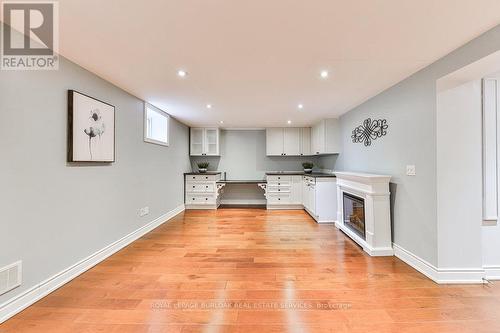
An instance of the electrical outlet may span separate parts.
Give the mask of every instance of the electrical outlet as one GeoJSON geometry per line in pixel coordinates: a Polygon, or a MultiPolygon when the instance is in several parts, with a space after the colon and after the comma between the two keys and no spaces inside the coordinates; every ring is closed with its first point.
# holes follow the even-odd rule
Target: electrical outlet
{"type": "Polygon", "coordinates": [[[2,268],[0,268],[0,295],[12,290],[20,286],[22,282],[22,263],[23,262],[19,261],[2,268]]]}
{"type": "Polygon", "coordinates": [[[149,207],[145,206],[147,207],[140,208],[138,211],[138,215],[141,217],[145,216],[149,214],[149,207]]]}
{"type": "Polygon", "coordinates": [[[407,176],[416,176],[416,166],[414,165],[407,165],[406,168],[406,172],[407,176]]]}

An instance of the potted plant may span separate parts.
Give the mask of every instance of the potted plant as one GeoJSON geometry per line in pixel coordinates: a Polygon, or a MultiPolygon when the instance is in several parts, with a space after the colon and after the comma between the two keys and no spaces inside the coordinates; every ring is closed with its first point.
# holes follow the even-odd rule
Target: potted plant
{"type": "Polygon", "coordinates": [[[311,173],[314,166],[315,165],[311,162],[306,162],[302,163],[303,168],[305,173],[311,173]]]}
{"type": "Polygon", "coordinates": [[[204,173],[207,172],[207,169],[209,165],[209,162],[198,162],[197,165],[198,166],[198,170],[200,173],[204,173]]]}

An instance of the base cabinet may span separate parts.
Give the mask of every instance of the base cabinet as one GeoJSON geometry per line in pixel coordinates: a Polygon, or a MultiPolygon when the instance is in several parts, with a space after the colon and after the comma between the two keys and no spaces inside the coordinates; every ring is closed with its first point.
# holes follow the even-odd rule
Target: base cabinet
{"type": "Polygon", "coordinates": [[[302,209],[302,177],[298,175],[268,175],[267,178],[266,194],[267,204],[267,209],[302,209]]]}
{"type": "Polygon", "coordinates": [[[314,178],[316,177],[303,176],[302,185],[303,191],[302,196],[303,200],[302,203],[305,210],[319,223],[334,223],[337,215],[337,201],[336,178],[330,177],[324,177],[314,178]]]}
{"type": "Polygon", "coordinates": [[[220,204],[220,200],[221,188],[216,184],[220,179],[220,174],[216,175],[204,175],[201,174],[197,175],[185,175],[185,205],[186,209],[217,209],[220,204]]]}

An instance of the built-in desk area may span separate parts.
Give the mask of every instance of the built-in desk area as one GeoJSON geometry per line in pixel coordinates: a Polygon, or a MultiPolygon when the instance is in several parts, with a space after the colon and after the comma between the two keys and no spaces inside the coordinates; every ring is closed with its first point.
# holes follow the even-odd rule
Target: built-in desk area
{"type": "Polygon", "coordinates": [[[238,207],[244,206],[247,207],[266,207],[266,199],[265,195],[267,180],[221,180],[217,182],[217,186],[220,192],[221,201],[221,205],[225,207],[233,206],[238,207]]]}
{"type": "Polygon", "coordinates": [[[319,223],[330,223],[335,222],[337,212],[337,190],[335,173],[305,173],[300,171],[292,172],[275,171],[266,173],[265,179],[244,179],[240,180],[234,179],[225,179],[225,172],[190,173],[185,174],[186,194],[186,209],[216,209],[220,206],[229,207],[264,207],[269,210],[282,209],[304,209],[319,223]]]}

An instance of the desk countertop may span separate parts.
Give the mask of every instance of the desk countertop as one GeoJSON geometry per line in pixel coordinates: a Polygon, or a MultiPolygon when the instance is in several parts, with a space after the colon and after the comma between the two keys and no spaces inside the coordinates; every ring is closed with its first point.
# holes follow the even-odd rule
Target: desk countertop
{"type": "Polygon", "coordinates": [[[254,184],[267,183],[267,181],[265,180],[219,180],[221,181],[217,181],[217,183],[228,184],[254,184]]]}

